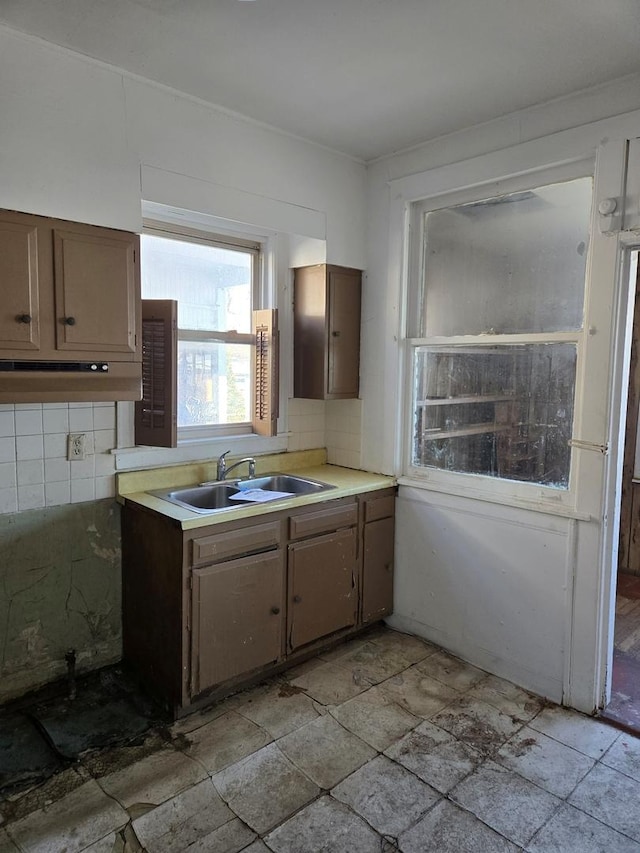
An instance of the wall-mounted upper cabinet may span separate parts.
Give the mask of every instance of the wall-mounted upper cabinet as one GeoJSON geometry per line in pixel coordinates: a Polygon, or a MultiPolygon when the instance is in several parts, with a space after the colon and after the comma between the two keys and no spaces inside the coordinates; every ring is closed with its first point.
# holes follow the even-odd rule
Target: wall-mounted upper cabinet
{"type": "Polygon", "coordinates": [[[140,304],[139,237],[131,233],[8,211],[0,212],[0,402],[133,400],[140,397],[140,304]]]}
{"type": "Polygon", "coordinates": [[[323,264],[295,269],[294,282],[294,397],[316,399],[341,399],[358,398],[359,378],[361,274],[358,270],[323,264]]]}

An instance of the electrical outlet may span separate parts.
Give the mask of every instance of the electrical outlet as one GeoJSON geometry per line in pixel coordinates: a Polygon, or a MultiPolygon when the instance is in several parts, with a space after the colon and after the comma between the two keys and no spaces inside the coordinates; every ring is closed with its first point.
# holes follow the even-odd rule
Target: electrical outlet
{"type": "Polygon", "coordinates": [[[80,461],[86,459],[86,434],[82,433],[78,433],[76,434],[68,434],[68,438],[67,459],[70,461],[80,461]]]}

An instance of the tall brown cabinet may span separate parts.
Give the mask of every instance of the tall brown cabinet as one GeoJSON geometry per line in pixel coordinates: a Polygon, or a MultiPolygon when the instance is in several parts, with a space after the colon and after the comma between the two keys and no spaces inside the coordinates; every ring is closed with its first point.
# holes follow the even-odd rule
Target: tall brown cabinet
{"type": "Polygon", "coordinates": [[[321,264],[296,269],[294,279],[294,397],[313,399],[342,399],[357,398],[359,390],[359,362],[362,271],[331,265],[321,264]]]}

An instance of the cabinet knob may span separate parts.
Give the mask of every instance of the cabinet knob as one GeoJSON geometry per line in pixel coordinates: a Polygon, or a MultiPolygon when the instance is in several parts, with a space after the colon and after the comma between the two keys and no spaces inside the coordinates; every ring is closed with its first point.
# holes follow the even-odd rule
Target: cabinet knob
{"type": "Polygon", "coordinates": [[[280,608],[276,606],[273,606],[271,609],[271,613],[274,615],[278,615],[280,612],[280,608]]]}
{"type": "Polygon", "coordinates": [[[293,598],[293,602],[295,603],[299,603],[303,600],[302,599],[300,595],[294,595],[293,598]]]}
{"type": "Polygon", "coordinates": [[[66,325],[71,326],[75,325],[76,321],[74,317],[72,316],[68,316],[70,317],[65,317],[62,322],[66,325]]]}
{"type": "Polygon", "coordinates": [[[392,567],[392,563],[391,562],[387,562],[384,567],[387,571],[391,571],[392,567]]]}
{"type": "Polygon", "coordinates": [[[332,336],[335,337],[339,337],[340,335],[340,331],[335,330],[333,331],[332,332],[332,336]]]}
{"type": "Polygon", "coordinates": [[[24,313],[26,314],[21,314],[16,317],[16,322],[24,324],[29,324],[33,321],[31,315],[24,313]]]}

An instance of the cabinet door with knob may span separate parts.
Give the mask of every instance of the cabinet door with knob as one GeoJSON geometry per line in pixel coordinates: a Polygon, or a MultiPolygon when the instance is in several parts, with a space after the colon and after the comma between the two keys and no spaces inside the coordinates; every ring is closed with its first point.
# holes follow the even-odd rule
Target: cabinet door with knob
{"type": "Polygon", "coordinates": [[[284,601],[283,594],[284,562],[282,548],[274,551],[241,558],[193,570],[192,579],[192,628],[191,681],[193,694],[279,660],[282,654],[284,601]]]}
{"type": "Polygon", "coordinates": [[[391,493],[364,500],[362,595],[362,624],[375,622],[392,613],[393,607],[394,527],[395,495],[391,493]]]}
{"type": "Polygon", "coordinates": [[[340,399],[357,398],[359,390],[359,363],[361,296],[361,274],[359,270],[323,264],[296,269],[294,281],[294,397],[317,399],[340,399]]]}
{"type": "Polygon", "coordinates": [[[287,637],[289,652],[343,628],[355,625],[357,618],[357,528],[349,528],[289,545],[289,576],[287,637]]]}
{"type": "Polygon", "coordinates": [[[18,360],[139,362],[140,286],[139,279],[138,236],[132,233],[10,211],[0,211],[0,358],[18,360]]]}

